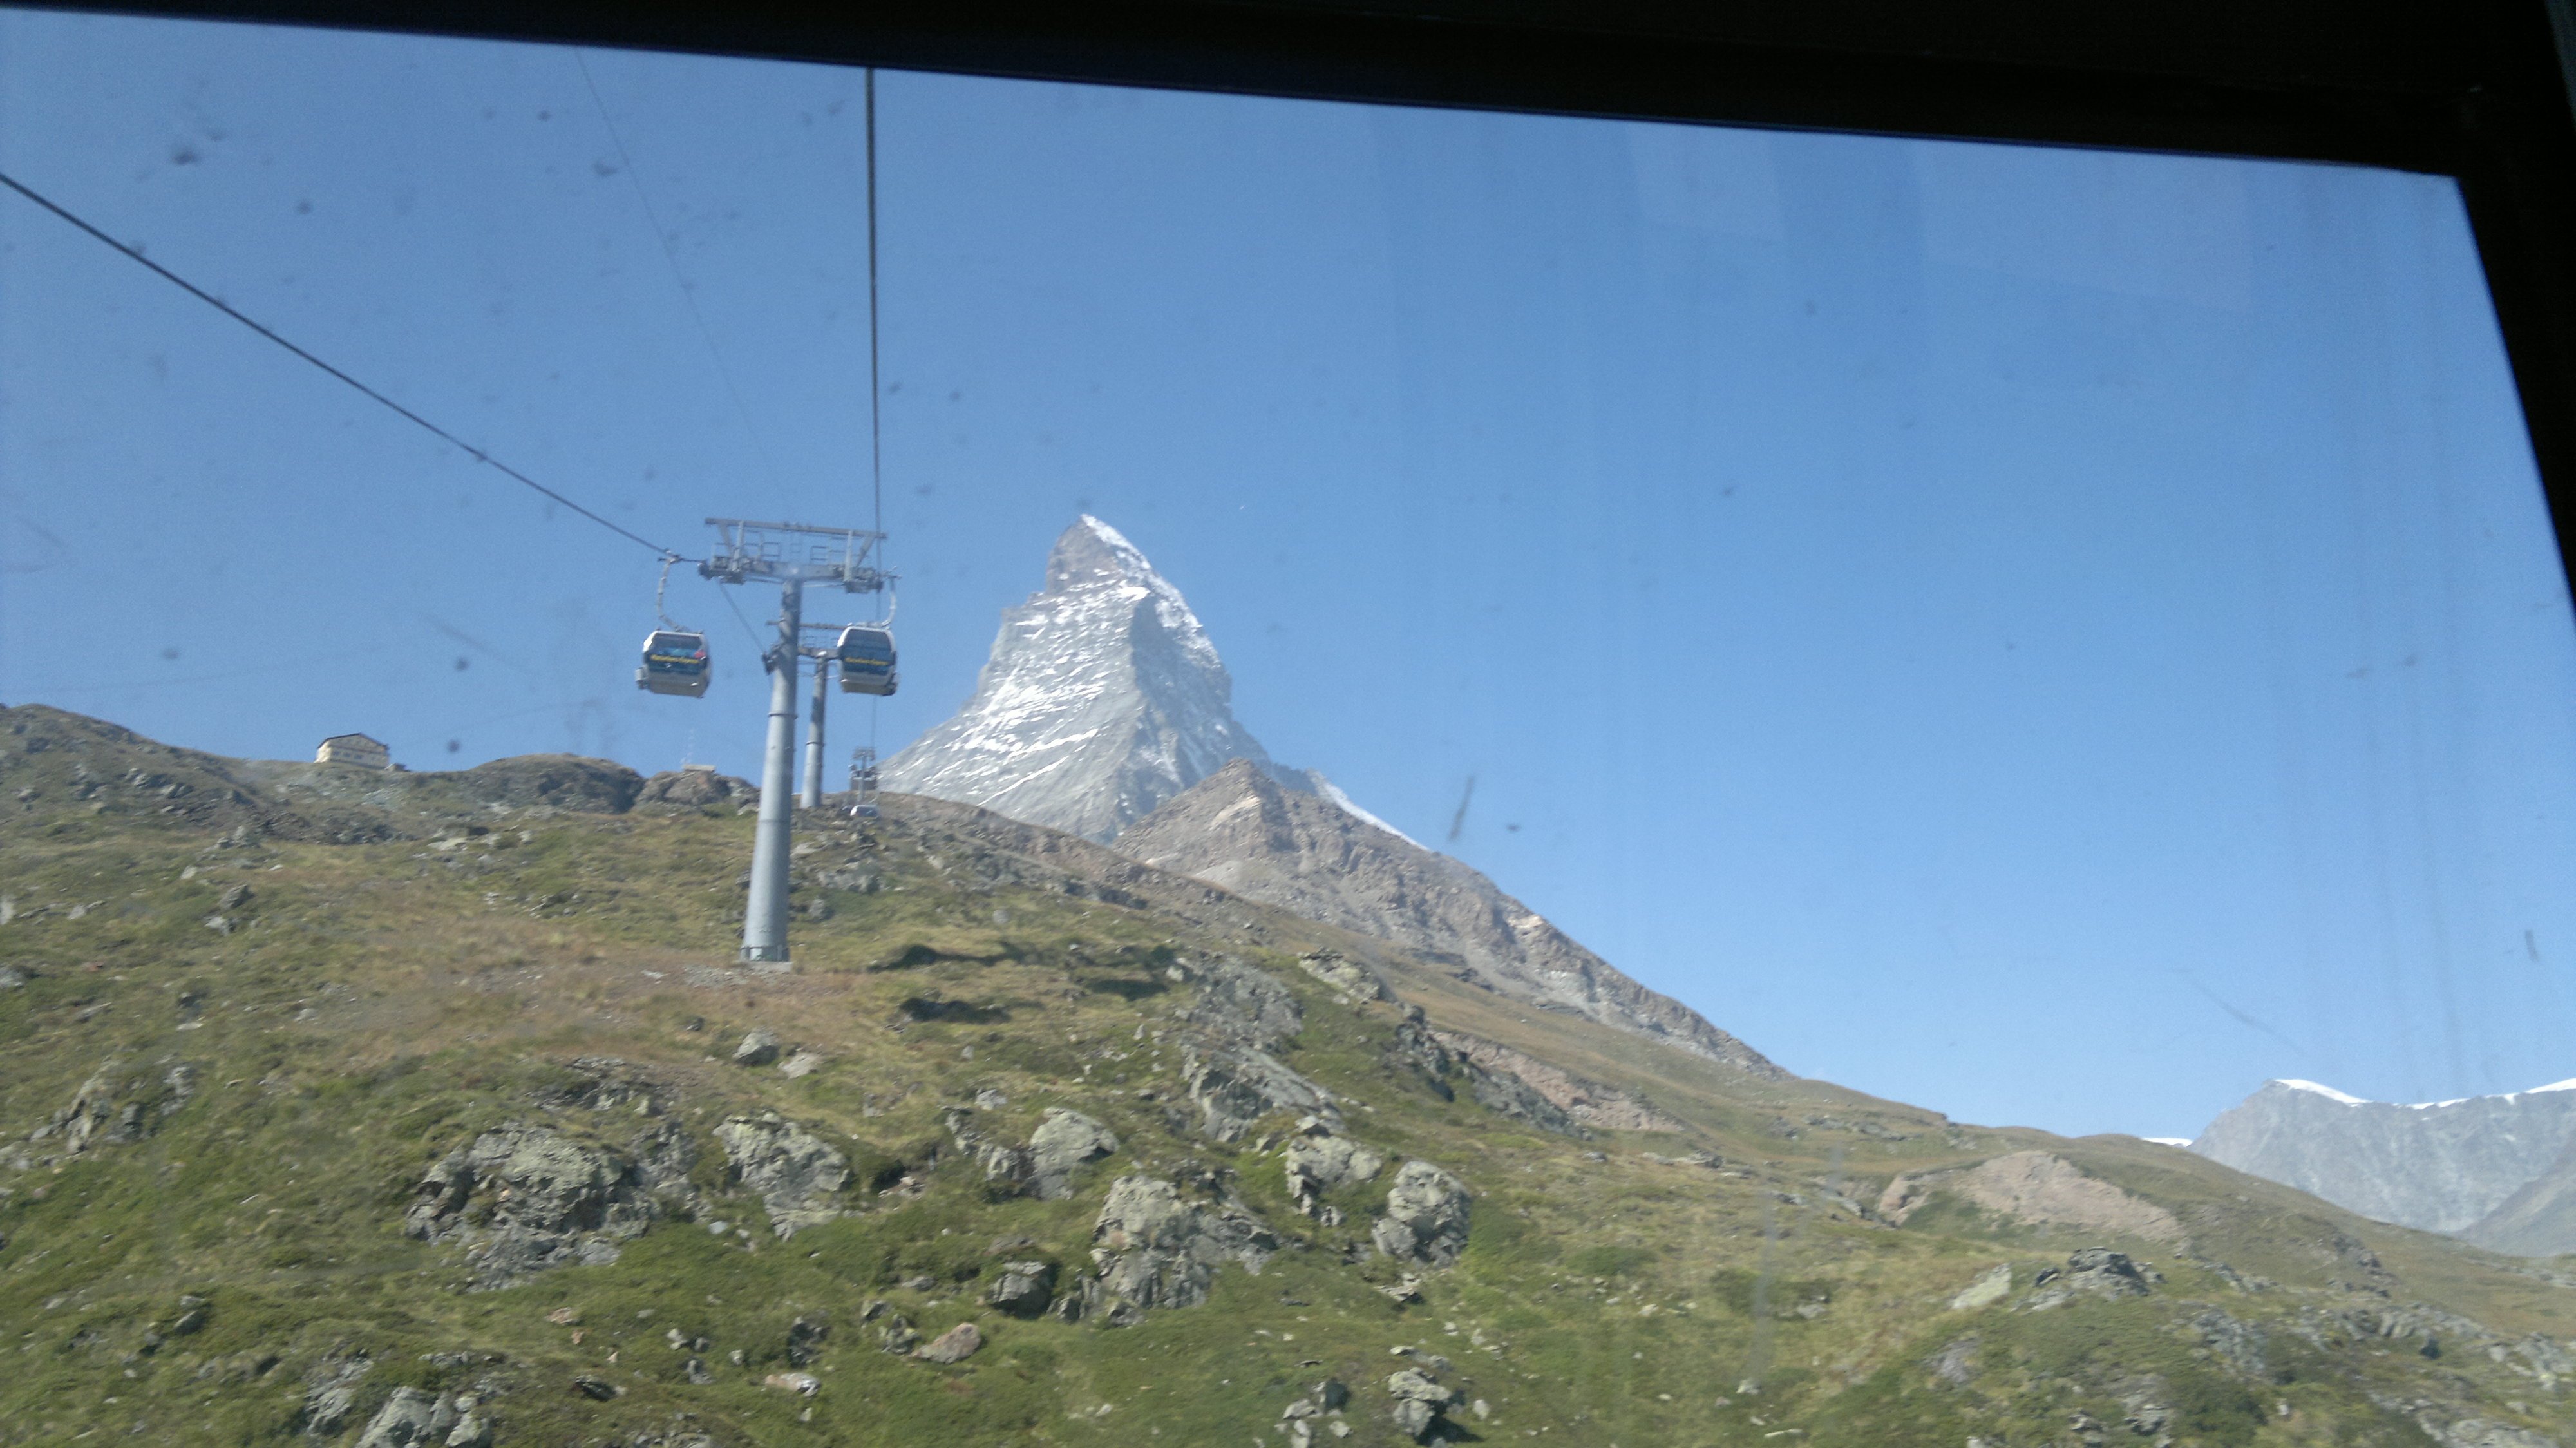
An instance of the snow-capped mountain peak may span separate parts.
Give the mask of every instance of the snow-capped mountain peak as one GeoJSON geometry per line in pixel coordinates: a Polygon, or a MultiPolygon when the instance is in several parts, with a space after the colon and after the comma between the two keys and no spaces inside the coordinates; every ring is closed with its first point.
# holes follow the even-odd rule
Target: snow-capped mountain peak
{"type": "Polygon", "coordinates": [[[1048,557],[1045,588],[1007,611],[974,695],[959,712],[886,762],[884,787],[980,805],[1020,819],[1103,841],[1233,759],[1243,758],[1303,790],[1303,778],[1278,769],[1231,713],[1231,681],[1206,631],[1182,595],[1119,530],[1086,514],[1059,536],[1048,557]]]}

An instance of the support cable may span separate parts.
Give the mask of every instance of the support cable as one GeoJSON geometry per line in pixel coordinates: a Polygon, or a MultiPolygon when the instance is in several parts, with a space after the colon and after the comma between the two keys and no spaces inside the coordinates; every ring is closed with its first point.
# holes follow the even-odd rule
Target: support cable
{"type": "Polygon", "coordinates": [[[678,289],[774,490],[785,500],[785,485],[735,382],[681,268],[639,174],[589,70],[583,51],[576,46],[573,52],[589,93],[647,218],[678,289]]]}
{"type": "Polygon", "coordinates": [[[0,183],[289,352],[491,468],[589,520],[663,556],[678,557],[672,551],[600,515],[494,457],[284,337],[134,248],[113,238],[104,231],[2,171],[0,183]]]}
{"type": "Polygon", "coordinates": [[[881,397],[879,334],[879,294],[876,115],[876,69],[870,66],[865,73],[865,137],[867,243],[869,295],[869,374],[871,389],[871,444],[873,528],[880,536],[880,551],[884,528],[882,493],[881,397]]]}
{"type": "Polygon", "coordinates": [[[735,602],[731,593],[719,588],[718,593],[741,624],[755,649],[761,650],[765,658],[767,647],[757,631],[735,602]]]}

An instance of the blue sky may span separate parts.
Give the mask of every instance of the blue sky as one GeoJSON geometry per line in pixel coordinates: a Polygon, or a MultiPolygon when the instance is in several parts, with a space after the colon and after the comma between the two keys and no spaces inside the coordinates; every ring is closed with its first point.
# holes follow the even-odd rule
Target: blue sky
{"type": "MultiPolygon", "coordinates": [[[[1001,609],[1038,585],[1045,545],[1081,510],[1120,526],[1188,593],[1235,673],[1238,713],[1277,758],[1325,770],[1371,810],[1470,861],[1621,966],[1802,1071],[1982,1121],[2185,1135],[2272,1075],[2413,1101],[2576,1077],[2576,632],[2472,244],[2449,182],[2362,170],[1340,106],[893,74],[880,77],[886,517],[902,587],[903,694],[834,727],[891,751],[965,699],[1001,609]]],[[[700,548],[705,514],[867,521],[866,299],[858,72],[619,53],[556,49],[0,12],[0,165],[497,455],[654,539],[700,548]]],[[[712,586],[675,582],[673,612],[711,631],[720,678],[704,702],[641,696],[629,679],[651,608],[651,556],[475,465],[17,199],[0,201],[0,700],[52,702],[227,754],[299,757],[323,734],[365,729],[417,769],[565,748],[663,769],[690,757],[753,773],[762,697],[754,649],[712,586]]]]}

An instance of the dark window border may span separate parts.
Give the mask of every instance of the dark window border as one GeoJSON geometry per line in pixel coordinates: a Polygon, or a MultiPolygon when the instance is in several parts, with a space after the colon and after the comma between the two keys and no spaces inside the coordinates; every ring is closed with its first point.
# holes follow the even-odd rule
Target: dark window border
{"type": "Polygon", "coordinates": [[[774,0],[375,0],[145,0],[61,8],[616,46],[1303,97],[2259,156],[2379,165],[2456,176],[2463,188],[2572,586],[2576,586],[2576,114],[2576,0],[1840,0],[1434,0],[1372,4],[1343,0],[968,0],[926,5],[847,4],[829,9],[774,0]]]}

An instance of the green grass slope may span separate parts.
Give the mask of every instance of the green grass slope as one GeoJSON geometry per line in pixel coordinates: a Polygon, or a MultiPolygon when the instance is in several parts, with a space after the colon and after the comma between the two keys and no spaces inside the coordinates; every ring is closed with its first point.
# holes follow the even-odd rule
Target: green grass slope
{"type": "Polygon", "coordinates": [[[419,777],[216,759],[32,705],[0,714],[0,1443],[993,1444],[1391,1444],[1431,1439],[1645,1445],[2576,1444],[2576,1276],[2394,1228],[2146,1142],[1971,1127],[1814,1081],[1767,1081],[1486,993],[1398,952],[966,807],[895,797],[866,829],[820,820],[800,833],[794,972],[733,969],[751,819],[637,800],[640,780],[600,761],[529,760],[419,777]],[[1426,1045],[1425,1026],[1520,1052],[1669,1129],[1570,1126],[1509,1080],[1426,1045]],[[1449,1264],[1392,1258],[1380,1245],[1400,1162],[1452,1173],[1468,1195],[1464,1250],[1449,1264]],[[1154,1230],[1103,1214],[1134,1182],[1164,1183],[1197,1235],[1158,1237],[1204,1302],[1139,1307],[1112,1289],[1154,1230]],[[1055,1108],[1079,1112],[1118,1140],[1043,1192],[1012,1161],[1055,1108]],[[1300,1203],[1282,1165],[1312,1115],[1385,1165],[1300,1203]],[[547,1142],[544,1168],[492,1168],[442,1209],[423,1175],[503,1139],[547,1142]],[[506,1229],[566,1202],[559,1265],[504,1272],[506,1229]],[[791,1190],[728,1146],[724,1123],[812,1143],[791,1190]],[[1266,1060],[1330,1098],[1318,1107],[1223,1083],[1266,1060]],[[1053,1290],[996,1305],[1006,1277],[1034,1262],[1053,1290]],[[948,1363],[918,1353],[964,1323],[981,1347],[948,1363]],[[737,1063],[738,1042],[771,1032],[780,1059],[737,1063]]]}

